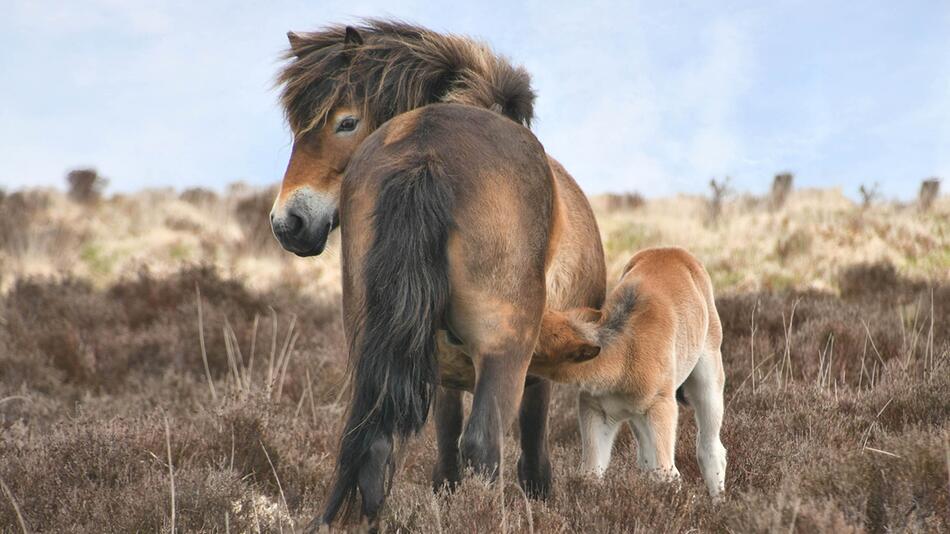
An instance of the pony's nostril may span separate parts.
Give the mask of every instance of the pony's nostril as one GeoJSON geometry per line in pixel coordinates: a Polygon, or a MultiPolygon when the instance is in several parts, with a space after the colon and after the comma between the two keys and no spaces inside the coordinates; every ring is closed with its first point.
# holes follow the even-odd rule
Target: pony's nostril
{"type": "Polygon", "coordinates": [[[286,223],[288,232],[292,235],[296,234],[303,228],[304,224],[303,219],[299,216],[292,213],[287,215],[287,223],[286,223]]]}

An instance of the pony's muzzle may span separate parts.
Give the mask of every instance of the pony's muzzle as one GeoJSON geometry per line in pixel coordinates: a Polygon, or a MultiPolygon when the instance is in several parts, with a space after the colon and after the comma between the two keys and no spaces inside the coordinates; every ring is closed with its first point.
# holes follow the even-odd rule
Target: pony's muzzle
{"type": "Polygon", "coordinates": [[[336,209],[324,210],[314,210],[312,206],[295,198],[283,209],[274,209],[271,213],[271,224],[273,233],[283,248],[299,256],[304,257],[319,255],[325,248],[330,233],[339,223],[336,209]]]}

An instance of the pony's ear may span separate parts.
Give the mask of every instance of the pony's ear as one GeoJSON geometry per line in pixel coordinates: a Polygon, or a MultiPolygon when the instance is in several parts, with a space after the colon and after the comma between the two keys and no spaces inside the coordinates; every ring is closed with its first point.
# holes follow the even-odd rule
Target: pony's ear
{"type": "Polygon", "coordinates": [[[359,32],[355,27],[351,26],[347,26],[345,29],[344,45],[362,45],[364,42],[362,37],[359,32]]]}
{"type": "Polygon", "coordinates": [[[290,45],[291,50],[295,55],[299,55],[301,49],[305,43],[303,38],[299,35],[292,31],[287,31],[287,38],[290,45]]]}
{"type": "Polygon", "coordinates": [[[572,362],[579,363],[593,359],[600,353],[601,347],[588,343],[584,343],[574,351],[572,355],[572,362]]]}

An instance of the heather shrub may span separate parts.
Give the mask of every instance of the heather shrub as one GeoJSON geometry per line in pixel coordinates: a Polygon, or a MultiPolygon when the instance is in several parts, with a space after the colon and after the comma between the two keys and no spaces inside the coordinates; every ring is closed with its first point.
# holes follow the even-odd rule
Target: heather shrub
{"type": "MultiPolygon", "coordinates": [[[[153,373],[167,369],[203,375],[203,365],[199,342],[197,290],[201,292],[205,342],[210,370],[215,375],[230,372],[225,340],[225,325],[235,335],[237,346],[249,349],[253,336],[259,335],[261,342],[256,348],[264,353],[266,334],[283,335],[290,318],[269,310],[283,308],[279,302],[269,302],[232,280],[223,280],[212,267],[189,267],[173,277],[157,278],[145,271],[132,278],[120,281],[105,291],[95,289],[89,283],[69,278],[60,281],[18,280],[5,299],[7,338],[13,350],[49,363],[65,375],[65,380],[90,387],[109,389],[122,386],[127,375],[134,372],[153,373]],[[255,321],[259,324],[256,334],[253,328],[255,321]]],[[[335,312],[328,305],[312,304],[303,308],[306,316],[301,318],[304,324],[318,327],[335,319],[335,312]]]]}
{"type": "MultiPolygon", "coordinates": [[[[337,302],[313,301],[286,287],[258,293],[208,267],[197,266],[163,277],[144,271],[101,288],[80,280],[20,279],[0,301],[0,476],[17,501],[31,532],[170,531],[171,487],[166,446],[170,447],[175,487],[176,530],[189,532],[300,531],[320,510],[334,466],[346,402],[346,360],[337,302]],[[216,397],[211,394],[201,357],[195,286],[200,287],[206,350],[216,397]],[[272,353],[288,370],[270,377],[272,353]],[[279,319],[273,332],[271,306],[279,319]]],[[[502,477],[496,485],[469,476],[455,492],[431,492],[429,477],[436,454],[432,424],[410,441],[397,444],[396,476],[383,515],[383,531],[684,532],[792,532],[947,531],[950,527],[946,437],[950,431],[950,288],[945,281],[910,280],[885,265],[855,265],[840,272],[841,294],[812,291],[721,293],[716,301],[724,326],[723,358],[727,377],[722,438],[729,454],[726,500],[716,505],[707,498],[695,457],[696,430],[691,407],[682,405],[675,462],[683,477],[678,486],[657,482],[636,468],[636,442],[628,428],[622,428],[606,478],[597,481],[580,473],[575,390],[557,385],[551,403],[549,440],[555,489],[549,502],[528,501],[517,486],[515,466],[519,456],[517,425],[504,440],[502,477]]],[[[0,528],[16,532],[16,515],[6,496],[0,500],[0,528]]],[[[353,521],[334,528],[344,531],[358,528],[353,521]]]]}

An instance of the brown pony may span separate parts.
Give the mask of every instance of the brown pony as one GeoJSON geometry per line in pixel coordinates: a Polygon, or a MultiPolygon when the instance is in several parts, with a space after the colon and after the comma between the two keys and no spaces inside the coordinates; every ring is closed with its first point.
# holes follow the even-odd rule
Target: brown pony
{"type": "MultiPolygon", "coordinates": [[[[487,47],[465,38],[443,35],[402,23],[370,21],[358,28],[335,26],[316,33],[290,34],[289,62],[280,75],[282,100],[295,140],[284,181],[271,215],[275,235],[287,250],[303,256],[320,254],[331,231],[347,216],[341,198],[344,172],[356,182],[364,175],[349,172],[357,150],[380,125],[411,110],[439,102],[464,104],[493,110],[512,121],[506,126],[531,125],[534,97],[527,73],[492,53],[487,47]]],[[[569,174],[555,161],[545,155],[545,166],[555,179],[550,189],[552,225],[548,230],[544,264],[544,288],[548,308],[600,307],[605,293],[605,268],[599,233],[587,199],[569,174]]],[[[475,368],[481,365],[463,324],[451,332],[441,328],[455,323],[435,323],[441,326],[435,337],[442,382],[453,387],[438,389],[435,406],[439,458],[432,475],[434,486],[456,483],[460,478],[465,447],[458,447],[463,428],[461,392],[465,388],[486,399],[494,395],[475,384],[475,368]]],[[[519,481],[529,494],[545,497],[550,489],[550,466],[546,442],[550,382],[529,377],[520,403],[521,455],[518,463],[519,481]]],[[[481,183],[500,202],[541,202],[525,193],[537,179],[520,172],[505,173],[510,183],[496,180],[481,183]]],[[[512,234],[505,218],[488,208],[466,220],[507,237],[512,234]]],[[[385,129],[392,145],[416,132],[417,125],[402,120],[390,122],[385,129]]],[[[412,238],[408,221],[388,227],[389,239],[412,238]]],[[[356,263],[344,261],[344,278],[352,281],[362,276],[356,263]]],[[[346,321],[347,338],[354,353],[360,325],[346,321]]],[[[422,420],[409,425],[411,431],[424,422],[429,403],[428,392],[416,408],[422,420]]],[[[487,407],[474,411],[467,426],[484,425],[487,407]]],[[[344,256],[348,256],[350,235],[344,230],[344,256]]],[[[521,380],[524,374],[515,368],[508,380],[521,380]]],[[[513,250],[514,240],[503,247],[507,254],[525,253],[513,250]]],[[[328,505],[326,519],[333,519],[338,509],[328,505]]],[[[488,448],[485,463],[490,463],[494,449],[488,448]]],[[[352,497],[352,486],[344,488],[345,497],[352,497]]],[[[521,334],[530,338],[532,329],[527,327],[521,334]]],[[[405,195],[387,187],[386,194],[405,195]]],[[[353,310],[354,302],[346,302],[345,309],[353,310]]],[[[356,388],[354,406],[362,393],[356,388]]],[[[352,286],[344,293],[355,294],[352,286]]]]}
{"type": "Polygon", "coordinates": [[[344,320],[353,364],[353,397],[343,436],[337,470],[323,519],[331,522],[340,508],[361,493],[364,517],[375,519],[386,493],[386,474],[391,474],[393,439],[414,436],[425,422],[439,376],[438,331],[447,331],[475,368],[473,408],[459,443],[461,462],[492,478],[501,460],[501,439],[517,413],[546,302],[546,277],[559,227],[557,186],[542,147],[529,130],[485,109],[454,104],[435,104],[397,116],[367,138],[353,156],[342,183],[340,202],[342,242],[344,320]]]}

